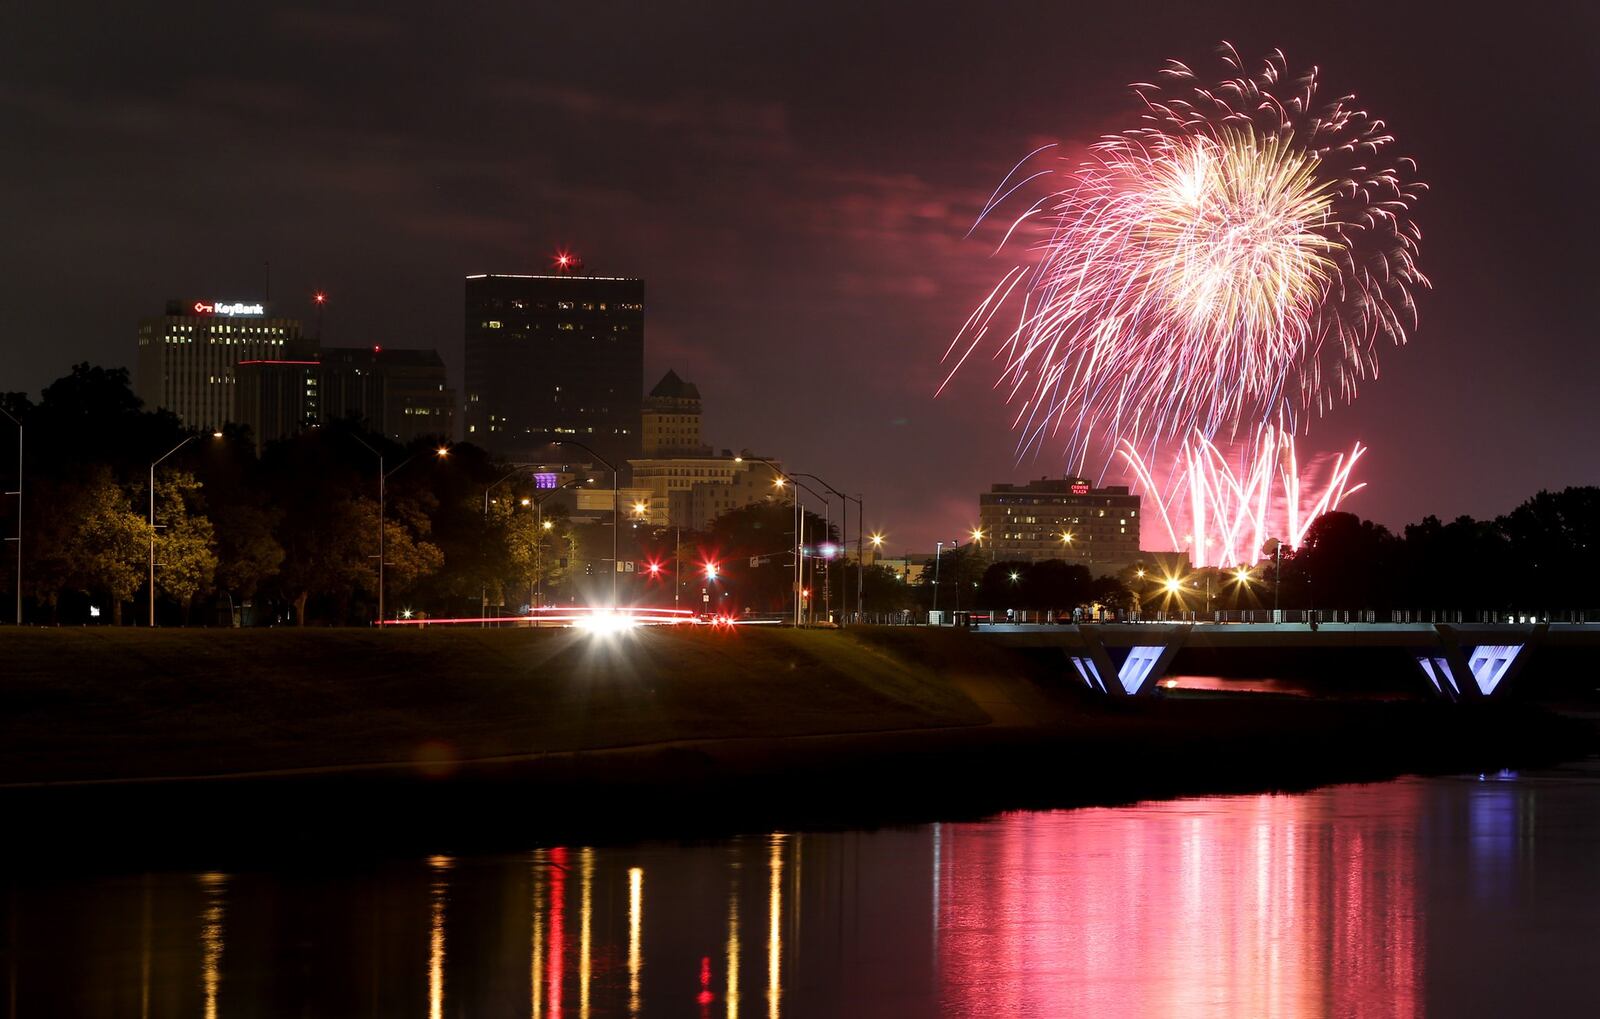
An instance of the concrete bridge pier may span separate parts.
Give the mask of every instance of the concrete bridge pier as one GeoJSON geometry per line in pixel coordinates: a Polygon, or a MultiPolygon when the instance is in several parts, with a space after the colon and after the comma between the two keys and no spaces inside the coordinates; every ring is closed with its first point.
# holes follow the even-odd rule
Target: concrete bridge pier
{"type": "Polygon", "coordinates": [[[1181,626],[1141,628],[1141,644],[1107,645],[1094,625],[1078,628],[1083,650],[1069,650],[1068,654],[1081,678],[1094,690],[1112,696],[1137,696],[1150,692],[1167,672],[1186,638],[1189,627],[1181,626]]]}
{"type": "Polygon", "coordinates": [[[1454,702],[1478,700],[1503,692],[1528,659],[1532,646],[1542,640],[1548,630],[1548,624],[1541,623],[1522,627],[1498,627],[1492,635],[1476,634],[1467,629],[1448,624],[1436,624],[1434,645],[1414,650],[1415,660],[1434,692],[1454,702]]]}

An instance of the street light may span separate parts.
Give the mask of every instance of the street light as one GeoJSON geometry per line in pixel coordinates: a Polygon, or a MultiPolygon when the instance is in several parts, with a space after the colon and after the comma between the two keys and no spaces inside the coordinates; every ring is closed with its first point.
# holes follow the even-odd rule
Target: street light
{"type": "MultiPolygon", "coordinates": [[[[491,493],[497,487],[513,477],[525,471],[533,469],[542,465],[532,464],[517,464],[511,470],[485,488],[483,499],[482,513],[486,528],[491,493]]],[[[487,593],[486,580],[480,586],[480,625],[486,628],[487,610],[487,593]]],[[[527,506],[531,503],[526,497],[521,500],[522,506],[527,506]]]]}
{"type": "Polygon", "coordinates": [[[16,425],[18,445],[17,464],[17,489],[5,494],[17,496],[17,532],[14,540],[17,545],[15,583],[16,587],[15,604],[15,621],[18,626],[22,626],[22,522],[24,428],[21,420],[0,407],[0,413],[16,425]]]}
{"type": "Polygon", "coordinates": [[[583,443],[572,440],[554,440],[550,445],[561,446],[573,446],[590,454],[611,471],[613,478],[613,506],[612,529],[613,537],[612,576],[612,595],[611,604],[613,609],[618,607],[617,584],[617,575],[620,565],[617,552],[618,546],[618,533],[620,529],[619,484],[617,467],[604,457],[583,443]]]}
{"type": "MultiPolygon", "coordinates": [[[[166,459],[176,453],[199,435],[190,434],[160,457],[151,463],[149,470],[148,490],[149,504],[149,539],[148,578],[149,593],[148,612],[148,625],[153,628],[155,624],[155,603],[156,597],[155,574],[155,490],[154,486],[155,468],[166,459]]],[[[221,439],[223,432],[215,431],[211,434],[214,439],[221,439]]]]}
{"type": "Polygon", "coordinates": [[[567,487],[580,483],[593,484],[594,478],[573,478],[549,491],[543,496],[532,501],[536,512],[536,521],[540,555],[539,570],[536,576],[535,590],[533,599],[535,607],[542,607],[542,581],[546,568],[543,558],[543,532],[553,530],[553,522],[542,518],[542,503],[567,487]]]}
{"type": "Polygon", "coordinates": [[[848,530],[848,503],[854,500],[858,509],[857,563],[857,614],[859,618],[862,608],[863,570],[862,539],[864,528],[864,507],[862,497],[858,495],[853,497],[838,490],[819,477],[813,474],[797,474],[793,477],[805,477],[814,480],[832,493],[840,497],[846,504],[842,512],[842,522],[841,544],[847,546],[848,530]]]}
{"type": "Polygon", "coordinates": [[[794,596],[794,610],[793,625],[799,628],[803,623],[804,553],[804,521],[800,493],[801,488],[821,499],[815,492],[783,471],[776,463],[766,458],[740,455],[734,458],[734,463],[742,463],[747,459],[763,464],[775,473],[773,487],[781,490],[791,483],[795,486],[792,494],[794,513],[794,558],[795,579],[793,584],[794,596]]]}
{"type": "MultiPolygon", "coordinates": [[[[385,617],[385,569],[386,563],[385,525],[386,480],[413,460],[417,454],[412,454],[393,469],[385,472],[385,455],[353,432],[346,432],[349,436],[378,458],[379,481],[378,554],[378,625],[381,630],[385,617]]],[[[448,446],[440,446],[435,451],[436,457],[442,459],[449,455],[448,446]]]]}

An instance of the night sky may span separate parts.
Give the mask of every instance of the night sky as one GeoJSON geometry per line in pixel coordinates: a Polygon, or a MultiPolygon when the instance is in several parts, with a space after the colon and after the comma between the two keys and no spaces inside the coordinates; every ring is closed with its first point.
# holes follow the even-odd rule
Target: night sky
{"type": "Polygon", "coordinates": [[[978,490],[1063,470],[1053,451],[1019,463],[992,365],[980,364],[934,401],[943,348],[1004,267],[966,233],[983,200],[1017,159],[1045,140],[1080,144],[1133,118],[1127,83],[1148,79],[1168,56],[1210,69],[1218,40],[1231,39],[1249,61],[1281,46],[1294,70],[1319,64],[1327,95],[1353,91],[1392,128],[1433,189],[1414,214],[1424,230],[1422,265],[1434,284],[1409,347],[1383,351],[1381,378],[1301,439],[1302,455],[1367,442],[1363,490],[1346,507],[1394,527],[1425,515],[1497,515],[1539,488],[1600,482],[1594,301],[1600,9],[1584,3],[1495,5],[1492,17],[1458,4],[1072,4],[423,4],[399,1],[367,6],[177,3],[11,6],[0,42],[0,351],[0,389],[37,390],[78,360],[133,366],[137,322],[172,297],[260,298],[269,261],[276,310],[310,319],[309,293],[329,292],[326,342],[440,348],[460,388],[463,276],[475,272],[543,272],[559,247],[582,254],[590,271],[647,279],[646,386],[671,367],[703,390],[708,442],[770,455],[866,497],[867,523],[889,532],[889,549],[928,549],[974,522],[978,490]]]}

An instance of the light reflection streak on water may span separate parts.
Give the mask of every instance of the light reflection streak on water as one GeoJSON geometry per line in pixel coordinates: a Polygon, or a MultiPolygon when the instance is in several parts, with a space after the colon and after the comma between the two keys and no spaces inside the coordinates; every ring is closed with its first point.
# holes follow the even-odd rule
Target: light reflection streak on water
{"type": "Polygon", "coordinates": [[[579,990],[579,1009],[580,1019],[589,1019],[590,1011],[591,957],[592,937],[592,890],[594,867],[594,849],[585,846],[580,852],[581,892],[579,990]]]}
{"type": "Polygon", "coordinates": [[[636,1016],[640,1013],[640,986],[643,870],[637,867],[629,868],[629,934],[628,957],[629,985],[629,1014],[636,1016]]]}
{"type": "Polygon", "coordinates": [[[736,857],[732,862],[727,914],[728,932],[726,951],[726,983],[725,998],[727,1019],[737,1019],[739,1000],[739,955],[740,951],[739,930],[739,889],[740,863],[736,857]]]}
{"type": "Polygon", "coordinates": [[[530,975],[530,998],[532,1019],[542,1019],[544,1012],[543,996],[545,933],[544,913],[546,905],[546,874],[549,864],[547,851],[541,849],[533,852],[532,875],[533,894],[530,975]]]}
{"type": "Polygon", "coordinates": [[[931,867],[932,889],[931,907],[932,913],[930,928],[931,944],[935,960],[937,960],[939,939],[939,921],[942,824],[935,823],[931,826],[932,848],[932,863],[931,867]]]}
{"type": "Polygon", "coordinates": [[[433,871],[433,878],[430,884],[430,951],[428,981],[430,1019],[442,1019],[443,1015],[445,980],[444,975],[445,953],[445,910],[448,891],[448,872],[452,864],[451,858],[444,856],[433,856],[428,861],[433,871]]]}
{"type": "Polygon", "coordinates": [[[548,1016],[552,1019],[560,1019],[563,1008],[563,989],[565,942],[564,918],[565,890],[567,870],[567,852],[563,846],[550,850],[549,885],[549,900],[548,947],[546,968],[548,1016]]]}
{"type": "MultiPolygon", "coordinates": [[[[150,1010],[152,946],[151,947],[153,913],[152,904],[151,875],[145,874],[142,883],[141,912],[140,991],[140,1019],[149,1019],[150,1010]]],[[[14,1000],[9,1014],[14,1017],[16,1013],[14,1000]]]]}
{"type": "Polygon", "coordinates": [[[769,877],[768,987],[767,991],[769,1019],[778,1019],[780,1012],[781,984],[781,914],[783,858],[782,853],[786,836],[781,833],[774,833],[770,840],[769,877]]]}
{"type": "Polygon", "coordinates": [[[201,938],[202,954],[202,983],[205,1019],[217,1019],[220,984],[220,965],[224,944],[225,899],[227,876],[215,873],[207,873],[200,876],[205,904],[202,914],[201,938]]]}
{"type": "Polygon", "coordinates": [[[1421,948],[1422,914],[1417,908],[1417,849],[1414,827],[1371,822],[1383,809],[1414,813],[1415,784],[1385,787],[1342,787],[1311,795],[1196,799],[1123,808],[1012,816],[997,823],[943,826],[939,969],[946,1011],[964,1015],[1315,1015],[1333,1013],[1408,1019],[1422,1012],[1421,948]],[[1132,964],[1138,975],[1116,978],[1132,964]]]}

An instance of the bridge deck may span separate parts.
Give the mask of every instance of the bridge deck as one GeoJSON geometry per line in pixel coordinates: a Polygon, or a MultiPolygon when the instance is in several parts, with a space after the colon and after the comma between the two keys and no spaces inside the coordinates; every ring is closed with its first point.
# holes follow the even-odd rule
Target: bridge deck
{"type": "Polygon", "coordinates": [[[1525,642],[1543,627],[1540,643],[1553,646],[1600,648],[1600,623],[1547,624],[1326,623],[1314,628],[1302,623],[1113,623],[1070,625],[1032,624],[983,624],[975,632],[1009,646],[1059,647],[1085,647],[1084,634],[1091,633],[1105,646],[1128,647],[1167,643],[1178,637],[1187,647],[1214,648],[1409,648],[1436,644],[1441,630],[1451,633],[1463,644],[1504,644],[1525,642]]]}
{"type": "Polygon", "coordinates": [[[1522,652],[1540,646],[1600,649],[1600,624],[1506,624],[1332,623],[1313,626],[1301,623],[1114,623],[1110,624],[987,624],[976,630],[981,637],[1012,647],[1059,648],[1081,679],[1093,689],[1115,696],[1143,694],[1153,689],[1181,649],[1236,650],[1397,649],[1416,662],[1419,672],[1438,693],[1452,700],[1492,695],[1522,668],[1528,656],[1522,652]]]}

